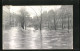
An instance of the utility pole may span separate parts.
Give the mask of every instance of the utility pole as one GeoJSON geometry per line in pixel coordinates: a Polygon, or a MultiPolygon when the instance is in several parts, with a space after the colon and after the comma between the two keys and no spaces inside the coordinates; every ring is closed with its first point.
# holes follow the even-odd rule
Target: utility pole
{"type": "Polygon", "coordinates": [[[43,43],[42,36],[42,7],[40,5],[41,9],[41,13],[40,24],[40,33],[41,45],[41,50],[43,48],[43,44],[41,43],[43,43]]]}
{"type": "MultiPolygon", "coordinates": [[[[43,46],[42,41],[43,43],[42,36],[42,7],[40,5],[41,11],[40,9],[41,14],[40,21],[40,35],[41,47],[40,47],[42,50],[43,46]]],[[[38,19],[38,16],[35,10],[31,7],[29,7],[33,9],[36,14],[37,18],[38,19]]],[[[38,21],[39,21],[40,20],[38,20],[38,21]]]]}

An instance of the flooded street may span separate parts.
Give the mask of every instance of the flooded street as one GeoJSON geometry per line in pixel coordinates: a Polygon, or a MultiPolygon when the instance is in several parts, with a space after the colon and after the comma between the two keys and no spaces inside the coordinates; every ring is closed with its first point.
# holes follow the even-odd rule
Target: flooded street
{"type": "Polygon", "coordinates": [[[69,33],[66,31],[62,32],[64,31],[52,30],[42,30],[42,42],[40,36],[40,31],[38,30],[36,30],[32,27],[30,27],[25,30],[22,29],[18,27],[12,27],[11,29],[7,30],[3,30],[3,49],[41,49],[41,41],[42,43],[42,49],[71,49],[73,46],[72,47],[73,43],[72,44],[73,39],[72,34],[73,36],[72,29],[70,33],[69,33]]]}
{"type": "Polygon", "coordinates": [[[22,5],[18,6],[14,5],[3,5],[2,8],[3,6],[2,11],[2,44],[3,50],[6,49],[4,50],[9,49],[73,49],[73,5],[22,5]]]}

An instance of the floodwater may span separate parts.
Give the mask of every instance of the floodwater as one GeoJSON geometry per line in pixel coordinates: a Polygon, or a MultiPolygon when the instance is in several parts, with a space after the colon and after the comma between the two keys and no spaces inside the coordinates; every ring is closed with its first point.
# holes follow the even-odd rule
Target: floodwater
{"type": "Polygon", "coordinates": [[[40,30],[36,30],[32,27],[30,27],[25,30],[22,29],[18,27],[13,27],[9,30],[3,30],[3,49],[72,49],[73,47],[73,32],[74,31],[70,30],[69,34],[67,30],[61,31],[63,30],[45,30],[45,29],[41,31],[41,35],[40,32],[40,30]],[[42,33],[42,38],[41,36],[42,33]]]}

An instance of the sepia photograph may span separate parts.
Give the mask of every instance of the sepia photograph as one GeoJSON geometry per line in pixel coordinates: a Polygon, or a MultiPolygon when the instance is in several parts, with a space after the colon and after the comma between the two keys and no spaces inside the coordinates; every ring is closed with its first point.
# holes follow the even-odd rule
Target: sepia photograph
{"type": "Polygon", "coordinates": [[[73,49],[73,5],[17,5],[19,6],[15,5],[3,5],[2,8],[2,48],[5,49],[73,49]]]}

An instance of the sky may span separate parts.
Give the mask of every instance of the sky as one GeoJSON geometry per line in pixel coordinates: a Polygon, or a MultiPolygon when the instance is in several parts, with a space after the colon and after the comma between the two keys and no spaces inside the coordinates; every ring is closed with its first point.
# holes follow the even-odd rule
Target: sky
{"type": "Polygon", "coordinates": [[[55,10],[54,11],[58,10],[61,6],[62,5],[45,5],[47,6],[41,5],[43,6],[10,6],[10,12],[13,13],[13,12],[17,14],[19,14],[19,10],[24,7],[25,9],[26,7],[26,11],[30,14],[30,17],[32,17],[36,16],[37,13],[38,16],[42,13],[40,12],[41,10],[42,7],[42,12],[47,11],[47,12],[51,10],[55,10]]]}

